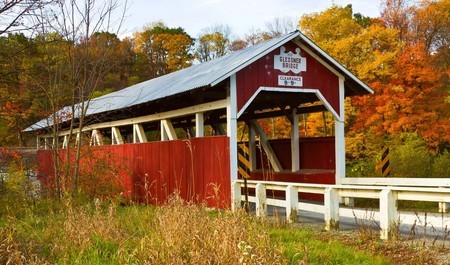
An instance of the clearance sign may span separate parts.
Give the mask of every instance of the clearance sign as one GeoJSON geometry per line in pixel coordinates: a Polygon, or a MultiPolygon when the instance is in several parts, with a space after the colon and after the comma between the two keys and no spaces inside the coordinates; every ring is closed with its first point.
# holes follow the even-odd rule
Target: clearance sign
{"type": "MultiPolygon", "coordinates": [[[[286,49],[283,45],[280,48],[280,54],[274,56],[274,69],[280,70],[281,72],[286,73],[291,72],[295,74],[299,74],[300,72],[305,71],[306,73],[306,57],[301,57],[300,52],[300,48],[296,48],[295,53],[290,52],[290,51],[286,53],[286,49]]],[[[301,76],[279,75],[278,78],[278,85],[282,86],[299,87],[303,87],[303,81],[301,76]]]]}

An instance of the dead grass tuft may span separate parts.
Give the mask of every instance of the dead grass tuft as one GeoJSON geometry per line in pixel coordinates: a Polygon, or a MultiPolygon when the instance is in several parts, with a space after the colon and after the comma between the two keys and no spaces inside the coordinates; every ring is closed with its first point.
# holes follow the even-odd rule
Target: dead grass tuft
{"type": "Polygon", "coordinates": [[[179,196],[173,195],[167,205],[156,209],[155,220],[149,224],[149,233],[141,240],[138,258],[145,264],[280,264],[285,264],[282,255],[269,240],[268,229],[262,228],[265,224],[254,220],[241,210],[235,213],[225,212],[212,212],[203,207],[182,201],[179,196]]]}

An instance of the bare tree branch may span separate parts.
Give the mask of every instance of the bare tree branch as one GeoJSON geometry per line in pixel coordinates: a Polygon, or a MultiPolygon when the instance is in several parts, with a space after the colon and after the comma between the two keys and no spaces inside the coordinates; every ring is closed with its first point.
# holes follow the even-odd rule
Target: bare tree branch
{"type": "Polygon", "coordinates": [[[32,30],[38,27],[33,18],[35,11],[41,9],[50,4],[54,3],[57,0],[6,0],[4,1],[0,1],[0,36],[6,33],[19,31],[32,30]]]}

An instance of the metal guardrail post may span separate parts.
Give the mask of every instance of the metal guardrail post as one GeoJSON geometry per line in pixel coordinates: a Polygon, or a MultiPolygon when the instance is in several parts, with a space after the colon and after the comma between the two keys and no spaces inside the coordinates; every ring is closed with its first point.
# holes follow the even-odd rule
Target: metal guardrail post
{"type": "Polygon", "coordinates": [[[264,184],[258,183],[255,188],[256,198],[256,216],[266,216],[267,212],[266,192],[266,188],[264,184]]]}
{"type": "Polygon", "coordinates": [[[235,211],[241,207],[241,185],[239,182],[235,181],[231,184],[231,207],[232,211],[235,211]]]}
{"type": "Polygon", "coordinates": [[[325,210],[324,214],[325,224],[325,230],[329,231],[333,229],[338,229],[339,227],[339,201],[340,199],[338,191],[330,187],[325,188],[324,199],[324,206],[325,210]]]}
{"type": "Polygon", "coordinates": [[[398,215],[397,210],[397,194],[391,190],[387,189],[383,189],[380,193],[380,225],[381,229],[380,236],[381,239],[387,240],[394,230],[396,226],[397,222],[398,215]]]}
{"type": "Polygon", "coordinates": [[[286,186],[286,217],[288,222],[291,223],[297,221],[298,215],[298,188],[291,185],[286,186]]]}

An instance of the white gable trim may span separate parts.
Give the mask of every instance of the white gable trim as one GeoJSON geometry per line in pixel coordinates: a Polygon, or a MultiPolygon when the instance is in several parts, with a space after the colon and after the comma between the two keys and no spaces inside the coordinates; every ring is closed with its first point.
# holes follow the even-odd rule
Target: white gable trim
{"type": "Polygon", "coordinates": [[[327,63],[323,60],[316,54],[313,52],[303,44],[297,41],[294,41],[295,45],[296,44],[303,50],[316,60],[321,64],[324,66],[334,74],[340,79],[345,79],[345,77],[334,68],[327,63]]]}
{"type": "MultiPolygon", "coordinates": [[[[335,118],[340,121],[344,121],[344,117],[340,117],[331,105],[326,99],[321,92],[317,89],[297,89],[289,88],[267,87],[259,87],[258,89],[246,103],[242,108],[237,114],[237,118],[239,118],[249,106],[261,91],[283,92],[292,93],[312,93],[316,95],[320,101],[322,101],[324,105],[330,113],[332,113],[335,118]]],[[[344,104],[344,102],[339,102],[340,105],[344,104]]]]}

